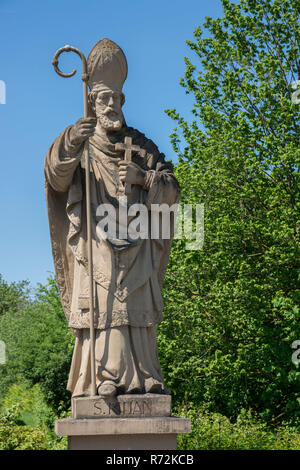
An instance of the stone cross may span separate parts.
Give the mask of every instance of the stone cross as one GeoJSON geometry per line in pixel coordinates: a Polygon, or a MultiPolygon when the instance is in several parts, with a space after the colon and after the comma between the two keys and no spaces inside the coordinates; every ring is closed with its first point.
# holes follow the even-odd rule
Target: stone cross
{"type": "MultiPolygon", "coordinates": [[[[119,143],[115,144],[115,149],[118,150],[123,150],[124,152],[124,159],[129,162],[132,161],[132,152],[138,152],[142,155],[146,154],[145,153],[145,150],[136,145],[132,145],[132,138],[127,136],[126,136],[124,140],[124,143],[119,143]]],[[[131,191],[131,184],[126,183],[128,184],[125,184],[125,194],[129,194],[131,191]]]]}

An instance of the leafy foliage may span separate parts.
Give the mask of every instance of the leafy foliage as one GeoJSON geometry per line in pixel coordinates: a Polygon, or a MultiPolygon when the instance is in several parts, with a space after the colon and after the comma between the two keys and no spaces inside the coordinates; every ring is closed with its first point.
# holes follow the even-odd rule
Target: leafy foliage
{"type": "Polygon", "coordinates": [[[36,293],[36,297],[21,310],[11,310],[0,317],[0,328],[2,340],[6,343],[7,357],[7,363],[0,367],[0,394],[4,394],[9,386],[21,380],[30,385],[39,383],[48,403],[57,409],[62,401],[68,408],[71,395],[65,390],[70,366],[73,347],[73,337],[68,327],[63,313],[55,280],[51,277],[46,286],[40,285],[36,293]]]}
{"type": "Polygon", "coordinates": [[[58,438],[54,433],[50,431],[44,423],[40,422],[35,425],[25,425],[21,421],[21,416],[22,404],[16,402],[13,406],[0,412],[0,450],[59,450],[66,449],[67,445],[67,438],[58,438]]]}
{"type": "Polygon", "coordinates": [[[179,160],[176,170],[182,189],[182,202],[205,204],[205,234],[203,251],[187,251],[183,240],[175,240],[165,285],[165,321],[159,328],[160,357],[167,381],[175,396],[175,401],[180,402],[184,396],[195,403],[207,403],[213,411],[236,418],[243,408],[256,410],[265,421],[276,423],[283,419],[299,422],[300,415],[299,406],[300,372],[291,360],[293,341],[300,338],[299,313],[299,154],[299,105],[291,103],[292,85],[299,72],[298,52],[299,48],[299,3],[294,0],[242,0],[238,3],[223,0],[224,17],[218,19],[206,18],[204,34],[199,26],[194,33],[195,41],[187,41],[196,58],[197,68],[187,57],[185,77],[180,83],[194,99],[193,114],[196,118],[189,124],[174,108],[166,113],[179,124],[172,135],[172,141],[179,160]]]}
{"type": "Polygon", "coordinates": [[[15,282],[9,284],[4,280],[0,273],[0,316],[12,310],[18,310],[24,307],[24,305],[28,302],[29,294],[29,284],[27,281],[15,282]]]}
{"type": "Polygon", "coordinates": [[[9,421],[14,424],[32,426],[36,426],[42,423],[52,428],[55,415],[51,407],[46,402],[43,394],[40,385],[36,384],[32,387],[25,385],[23,380],[10,386],[1,402],[1,406],[0,411],[5,415],[7,414],[7,410],[15,410],[14,419],[9,421]]]}
{"type": "Polygon", "coordinates": [[[178,435],[178,448],[181,450],[288,450],[300,450],[300,434],[294,429],[287,426],[280,426],[274,429],[268,428],[266,424],[258,419],[254,414],[249,411],[242,410],[235,423],[232,423],[229,419],[222,415],[217,413],[209,413],[205,407],[196,408],[192,406],[186,406],[177,410],[176,415],[190,418],[192,422],[192,431],[190,435],[178,435]]]}

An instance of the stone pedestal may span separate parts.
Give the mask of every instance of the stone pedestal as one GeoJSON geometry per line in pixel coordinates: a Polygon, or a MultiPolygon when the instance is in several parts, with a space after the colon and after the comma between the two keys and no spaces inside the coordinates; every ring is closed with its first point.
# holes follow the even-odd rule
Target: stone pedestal
{"type": "Polygon", "coordinates": [[[176,438],[178,433],[189,433],[191,429],[190,419],[171,417],[171,397],[167,395],[147,394],[143,395],[121,395],[114,398],[88,397],[72,398],[72,417],[55,421],[55,432],[61,436],[68,436],[69,449],[74,450],[78,449],[87,450],[142,450],[146,449],[157,450],[176,450],[176,438]]]}

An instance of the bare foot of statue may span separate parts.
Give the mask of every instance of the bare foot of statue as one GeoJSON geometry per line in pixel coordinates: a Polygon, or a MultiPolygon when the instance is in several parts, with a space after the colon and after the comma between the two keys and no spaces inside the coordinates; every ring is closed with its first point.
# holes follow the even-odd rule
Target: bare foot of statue
{"type": "Polygon", "coordinates": [[[114,396],[117,394],[117,390],[115,386],[111,384],[107,384],[103,383],[98,388],[98,394],[101,396],[114,396]]]}

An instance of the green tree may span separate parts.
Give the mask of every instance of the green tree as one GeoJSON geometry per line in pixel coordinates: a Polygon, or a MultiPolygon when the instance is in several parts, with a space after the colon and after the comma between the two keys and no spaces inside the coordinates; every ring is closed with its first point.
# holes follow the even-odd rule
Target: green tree
{"type": "Polygon", "coordinates": [[[180,83],[193,98],[193,119],[190,123],[174,109],[166,111],[178,124],[171,137],[178,156],[177,175],[182,187],[182,202],[205,204],[205,235],[203,251],[186,251],[184,240],[175,240],[164,290],[166,321],[159,327],[159,346],[163,369],[176,401],[182,401],[184,397],[197,403],[207,403],[213,411],[234,417],[244,408],[256,410],[265,420],[276,423],[282,419],[296,421],[300,418],[299,406],[300,372],[291,360],[293,340],[300,339],[299,314],[299,154],[299,105],[292,102],[292,84],[299,78],[299,3],[295,0],[242,0],[238,2],[222,0],[224,16],[218,19],[206,18],[203,33],[200,27],[196,28],[193,41],[186,41],[194,55],[195,66],[187,57],[185,76],[180,83]]]}
{"type": "Polygon", "coordinates": [[[49,278],[46,286],[40,285],[33,300],[22,309],[9,310],[6,314],[0,316],[0,330],[2,340],[6,343],[7,357],[6,365],[0,365],[0,393],[3,397],[10,385],[24,381],[29,387],[39,383],[47,402],[56,412],[62,402],[66,410],[70,406],[70,393],[66,391],[66,386],[71,360],[73,345],[73,336],[68,327],[61,305],[56,283],[54,278],[49,278]]]}
{"type": "Polygon", "coordinates": [[[7,283],[0,274],[0,315],[2,315],[10,310],[14,310],[21,309],[28,302],[29,294],[29,283],[30,282],[26,281],[7,283]]]}

